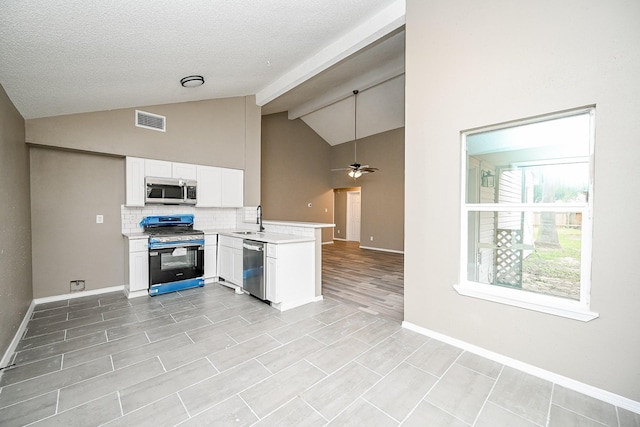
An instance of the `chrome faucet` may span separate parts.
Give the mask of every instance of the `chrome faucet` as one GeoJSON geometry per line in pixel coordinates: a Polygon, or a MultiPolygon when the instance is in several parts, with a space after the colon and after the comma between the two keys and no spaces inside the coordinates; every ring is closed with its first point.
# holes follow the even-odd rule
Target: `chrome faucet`
{"type": "Polygon", "coordinates": [[[259,224],[259,232],[264,232],[265,228],[263,227],[262,218],[262,210],[261,205],[258,205],[257,210],[257,218],[256,223],[259,224]]]}

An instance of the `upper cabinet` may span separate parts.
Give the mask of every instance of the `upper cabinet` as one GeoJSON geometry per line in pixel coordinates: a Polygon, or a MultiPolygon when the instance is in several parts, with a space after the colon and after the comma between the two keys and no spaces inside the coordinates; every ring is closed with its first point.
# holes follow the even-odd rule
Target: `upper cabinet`
{"type": "Polygon", "coordinates": [[[145,176],[145,159],[132,157],[126,157],[126,198],[125,202],[127,206],[145,206],[145,186],[144,182],[145,176]]]}
{"type": "Polygon", "coordinates": [[[156,177],[168,178],[172,178],[172,162],[166,161],[157,160],[145,159],[145,176],[156,177]]]}
{"type": "Polygon", "coordinates": [[[244,171],[240,170],[189,164],[139,158],[126,157],[126,206],[145,206],[145,176],[172,178],[193,179],[197,181],[197,197],[198,201],[196,207],[242,207],[244,200],[244,171]]]}
{"type": "Polygon", "coordinates": [[[193,164],[178,163],[172,162],[172,178],[179,178],[193,180],[197,180],[197,166],[193,164]]]}
{"type": "Polygon", "coordinates": [[[168,178],[196,179],[196,165],[192,164],[180,163],[159,160],[145,159],[145,176],[168,178]]]}
{"type": "Polygon", "coordinates": [[[242,207],[244,199],[244,174],[242,170],[230,169],[197,165],[198,198],[197,207],[242,207]]]}

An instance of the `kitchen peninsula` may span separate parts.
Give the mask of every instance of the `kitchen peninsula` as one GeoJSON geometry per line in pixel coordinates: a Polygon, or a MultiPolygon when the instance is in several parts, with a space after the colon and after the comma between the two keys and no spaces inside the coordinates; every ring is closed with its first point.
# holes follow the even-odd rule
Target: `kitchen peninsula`
{"type": "MultiPolygon", "coordinates": [[[[238,228],[202,228],[205,234],[205,284],[219,282],[236,289],[239,293],[243,291],[243,258],[242,253],[243,241],[250,240],[264,244],[264,270],[265,298],[274,308],[284,311],[304,304],[322,299],[321,257],[322,253],[321,244],[322,228],[335,226],[333,224],[281,221],[264,221],[264,233],[252,229],[257,225],[247,222],[238,222],[238,228]]],[[[146,258],[146,235],[140,232],[126,232],[123,228],[123,234],[130,248],[127,261],[128,282],[125,286],[125,292],[129,298],[147,295],[148,289],[148,262],[144,262],[146,258]]],[[[196,216],[196,224],[199,210],[195,208],[196,216]]]]}

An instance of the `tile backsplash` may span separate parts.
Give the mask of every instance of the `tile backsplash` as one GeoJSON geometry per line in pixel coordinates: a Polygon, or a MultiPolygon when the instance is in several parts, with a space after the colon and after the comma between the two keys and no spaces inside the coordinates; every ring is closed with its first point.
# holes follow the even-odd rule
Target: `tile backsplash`
{"type": "Polygon", "coordinates": [[[128,207],[121,204],[121,217],[122,233],[138,233],[144,231],[139,224],[145,216],[160,215],[194,214],[194,228],[203,230],[224,229],[230,229],[237,228],[239,223],[243,221],[245,213],[245,208],[198,208],[187,206],[179,206],[157,205],[141,207],[128,207]]]}

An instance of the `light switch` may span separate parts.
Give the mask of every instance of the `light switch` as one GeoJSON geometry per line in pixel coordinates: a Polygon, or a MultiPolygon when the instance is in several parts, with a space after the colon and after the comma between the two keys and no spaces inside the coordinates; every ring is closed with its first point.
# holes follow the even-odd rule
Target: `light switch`
{"type": "Polygon", "coordinates": [[[101,224],[104,223],[104,219],[103,215],[96,215],[96,222],[97,224],[101,224]]]}

